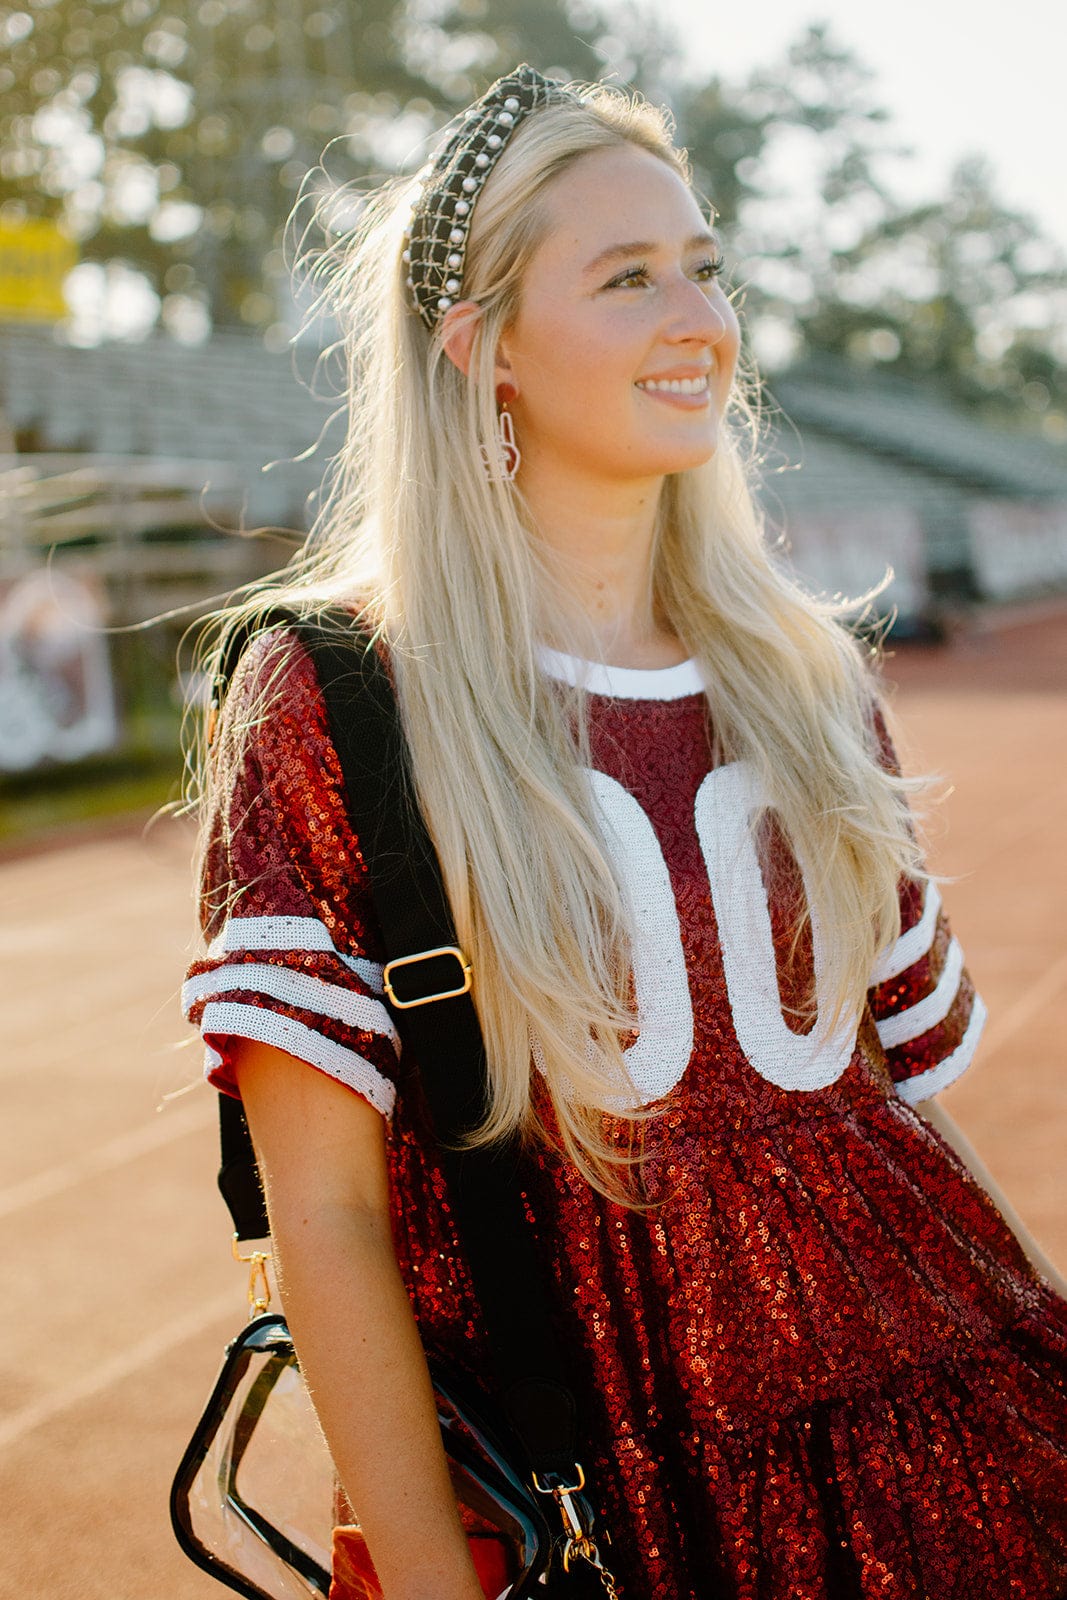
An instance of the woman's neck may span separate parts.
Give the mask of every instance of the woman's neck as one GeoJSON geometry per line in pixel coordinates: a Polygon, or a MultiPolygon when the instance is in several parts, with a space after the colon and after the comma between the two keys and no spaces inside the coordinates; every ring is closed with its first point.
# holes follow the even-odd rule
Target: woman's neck
{"type": "Polygon", "coordinates": [[[597,660],[618,666],[648,668],[673,665],[686,659],[688,651],[655,613],[652,578],[658,500],[663,480],[602,486],[579,481],[563,482],[557,472],[548,480],[523,472],[522,490],[542,541],[548,548],[562,599],[558,644],[564,648],[575,640],[589,639],[597,660]]]}

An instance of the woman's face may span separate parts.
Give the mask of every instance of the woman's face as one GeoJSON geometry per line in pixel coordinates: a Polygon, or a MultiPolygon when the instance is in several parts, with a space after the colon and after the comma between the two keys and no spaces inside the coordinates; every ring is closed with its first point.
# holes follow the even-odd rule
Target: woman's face
{"type": "Polygon", "coordinates": [[[637,146],[628,145],[587,154],[558,178],[546,196],[549,226],[524,275],[518,315],[502,341],[501,352],[518,393],[510,405],[525,462],[604,480],[645,480],[696,466],[713,455],[739,352],[739,322],[713,271],[719,249],[689,188],[671,166],[637,146]]]}

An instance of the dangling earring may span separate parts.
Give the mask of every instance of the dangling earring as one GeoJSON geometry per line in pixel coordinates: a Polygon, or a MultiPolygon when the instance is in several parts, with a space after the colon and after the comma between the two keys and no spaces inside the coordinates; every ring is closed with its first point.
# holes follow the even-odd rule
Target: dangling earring
{"type": "Polygon", "coordinates": [[[490,481],[514,481],[521,461],[521,454],[515,436],[513,419],[508,409],[509,402],[515,397],[517,392],[509,382],[498,386],[497,395],[501,408],[497,418],[495,463],[491,458],[492,453],[483,446],[481,452],[486,474],[490,481]]]}
{"type": "Polygon", "coordinates": [[[515,436],[513,418],[505,401],[498,417],[498,446],[504,466],[505,476],[509,482],[515,479],[522,458],[515,436]]]}

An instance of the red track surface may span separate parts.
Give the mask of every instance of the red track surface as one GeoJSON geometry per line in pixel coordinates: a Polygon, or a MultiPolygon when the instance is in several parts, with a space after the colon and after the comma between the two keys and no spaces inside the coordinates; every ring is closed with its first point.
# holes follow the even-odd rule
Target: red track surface
{"type": "MultiPolygon", "coordinates": [[[[193,938],[187,831],[167,823],[146,835],[95,836],[0,864],[5,974],[9,990],[0,1073],[2,1164],[0,1210],[6,1294],[0,1391],[0,1496],[6,1531],[0,1550],[0,1597],[46,1596],[52,1600],[216,1600],[224,1591],[186,1563],[171,1540],[165,1509],[169,1478],[228,1337],[243,1315],[243,1280],[230,1258],[226,1217],[214,1193],[213,1098],[201,1087],[157,1110],[164,1096],[199,1078],[199,1051],[184,1047],[176,993],[193,938]]],[[[913,771],[937,768],[955,787],[932,821],[931,863],[956,878],[942,892],[991,1017],[976,1064],[943,1098],[1043,1246],[1067,1269],[1067,848],[1064,837],[1067,778],[1067,606],[972,629],[947,649],[904,649],[891,663],[902,752],[913,771]]]]}

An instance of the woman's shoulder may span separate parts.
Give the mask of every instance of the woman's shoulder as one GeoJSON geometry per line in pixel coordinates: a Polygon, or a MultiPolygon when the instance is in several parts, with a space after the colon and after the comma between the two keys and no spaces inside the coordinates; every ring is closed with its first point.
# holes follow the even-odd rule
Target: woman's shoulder
{"type": "Polygon", "coordinates": [[[230,674],[223,701],[224,718],[231,725],[243,726],[246,732],[261,730],[268,736],[280,719],[292,718],[298,724],[305,718],[308,729],[327,729],[324,699],[313,649],[306,634],[306,628],[320,628],[336,638],[350,626],[355,647],[359,614],[355,606],[337,606],[324,610],[308,610],[306,615],[286,610],[266,611],[254,624],[230,674]]]}
{"type": "Polygon", "coordinates": [[[257,631],[244,646],[219,696],[218,725],[213,738],[216,769],[228,771],[251,760],[276,765],[287,745],[314,737],[317,730],[327,733],[322,696],[312,659],[294,626],[279,621],[257,631]]]}
{"type": "MultiPolygon", "coordinates": [[[[303,617],[281,611],[261,614],[224,679],[212,741],[211,786],[215,796],[275,786],[283,773],[292,792],[327,779],[335,789],[341,786],[340,760],[332,737],[326,697],[321,686],[314,643],[305,633],[303,617]]],[[[309,625],[326,620],[321,613],[308,612],[309,625]]],[[[344,620],[331,615],[330,623],[344,620]]]]}
{"type": "Polygon", "coordinates": [[[347,904],[346,893],[334,866],[350,874],[359,854],[349,820],[344,779],[312,653],[295,626],[279,620],[257,630],[242,651],[224,696],[208,769],[205,800],[210,832],[227,846],[226,870],[242,882],[270,880],[293,871],[324,904],[347,904]]]}
{"type": "Polygon", "coordinates": [[[313,694],[318,687],[312,658],[295,625],[287,620],[269,621],[255,632],[241,651],[226,690],[226,703],[232,707],[247,708],[267,698],[274,699],[313,694]]]}

